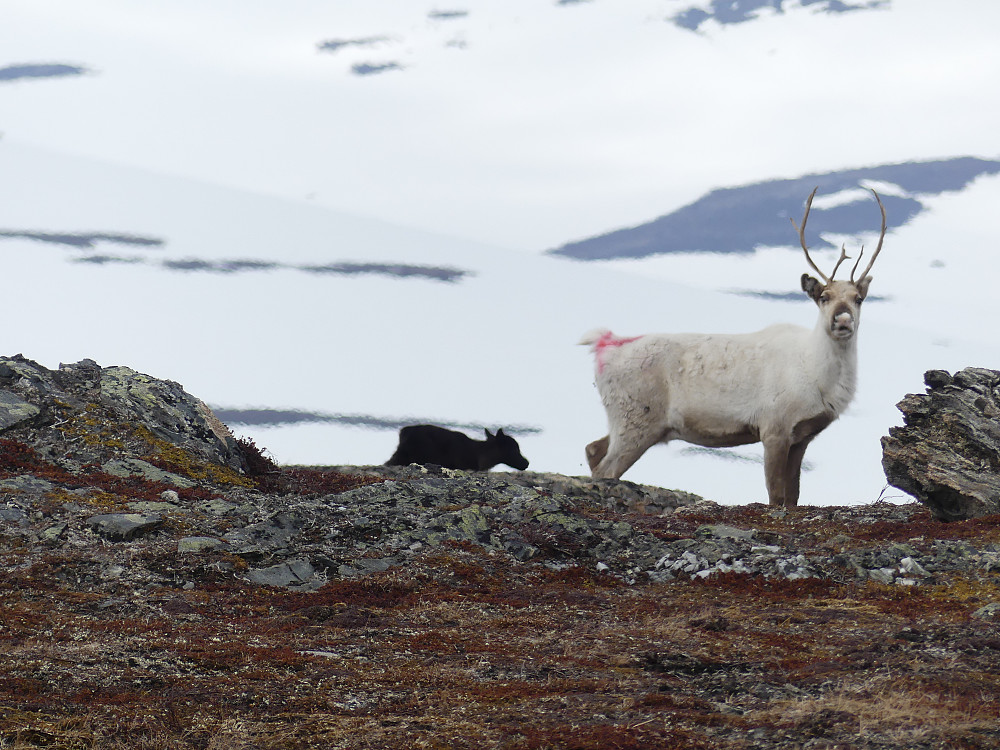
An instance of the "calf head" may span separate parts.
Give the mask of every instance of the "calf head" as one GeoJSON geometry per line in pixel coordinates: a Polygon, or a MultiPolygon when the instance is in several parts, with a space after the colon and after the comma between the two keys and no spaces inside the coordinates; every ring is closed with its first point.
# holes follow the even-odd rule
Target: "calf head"
{"type": "Polygon", "coordinates": [[[521,454],[517,440],[505,434],[501,428],[494,434],[487,429],[485,430],[486,440],[486,448],[484,452],[492,462],[490,466],[502,463],[518,470],[525,470],[529,464],[528,460],[521,454]]]}
{"type": "Polygon", "coordinates": [[[872,278],[868,274],[881,250],[887,227],[885,209],[877,193],[872,190],[881,212],[881,231],[876,250],[857,280],[855,276],[864,251],[863,246],[852,269],[849,281],[833,279],[843,261],[849,259],[843,246],[840,255],[830,275],[826,276],[813,261],[809,253],[805,239],[805,227],[817,189],[813,190],[807,201],[802,224],[798,229],[802,248],[810,265],[823,280],[818,280],[808,274],[803,274],[801,278],[802,289],[817,303],[828,335],[835,341],[847,342],[855,335],[859,322],[861,305],[867,295],[872,278]]]}

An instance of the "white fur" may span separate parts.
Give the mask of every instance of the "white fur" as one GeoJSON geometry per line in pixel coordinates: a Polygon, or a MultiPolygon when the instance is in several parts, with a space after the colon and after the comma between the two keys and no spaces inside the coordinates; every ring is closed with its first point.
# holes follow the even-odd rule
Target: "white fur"
{"type": "Polygon", "coordinates": [[[605,329],[590,331],[580,342],[592,346],[596,361],[596,383],[608,416],[609,435],[588,445],[587,452],[594,477],[619,478],[652,444],[678,439],[702,446],[720,447],[763,442],[765,450],[765,475],[771,504],[796,505],[802,456],[809,441],[845,410],[855,394],[857,371],[857,330],[861,301],[867,291],[869,277],[860,282],[833,281],[810,292],[821,311],[814,329],[781,323],[753,333],[728,335],[692,334],[650,334],[633,340],[619,339],[605,329]]]}

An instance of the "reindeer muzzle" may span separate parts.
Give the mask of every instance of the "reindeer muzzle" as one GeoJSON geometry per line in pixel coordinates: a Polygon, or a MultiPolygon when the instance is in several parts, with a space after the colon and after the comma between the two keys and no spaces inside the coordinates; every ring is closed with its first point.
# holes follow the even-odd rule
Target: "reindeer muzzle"
{"type": "Polygon", "coordinates": [[[833,316],[831,323],[830,332],[834,338],[843,339],[850,338],[855,332],[855,320],[853,315],[849,312],[841,312],[833,316]]]}

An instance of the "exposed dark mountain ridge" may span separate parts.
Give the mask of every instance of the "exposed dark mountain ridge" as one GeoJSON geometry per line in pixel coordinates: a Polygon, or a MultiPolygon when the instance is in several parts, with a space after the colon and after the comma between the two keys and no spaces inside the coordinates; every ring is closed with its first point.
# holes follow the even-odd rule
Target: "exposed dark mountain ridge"
{"type": "MultiPolygon", "coordinates": [[[[265,259],[209,259],[192,257],[178,258],[150,258],[146,256],[123,256],[100,253],[74,255],[72,261],[97,265],[138,264],[154,265],[168,271],[230,273],[293,270],[316,275],[337,275],[341,276],[378,275],[402,279],[421,279],[454,283],[472,275],[471,271],[452,267],[410,263],[342,261],[323,263],[305,263],[297,264],[265,259]]],[[[0,229],[0,239],[18,240],[23,239],[54,245],[65,246],[87,252],[95,250],[100,242],[141,248],[160,249],[167,245],[165,240],[153,237],[111,232],[53,232],[0,229]]]]}
{"type": "Polygon", "coordinates": [[[99,242],[151,247],[161,247],[165,242],[158,238],[118,233],[92,232],[46,232],[22,230],[0,230],[0,239],[24,239],[90,250],[95,248],[99,242]]]}
{"type": "Polygon", "coordinates": [[[696,201],[647,223],[568,243],[549,252],[581,261],[646,257],[662,254],[689,252],[731,253],[753,253],[757,247],[798,247],[798,238],[788,219],[801,220],[800,212],[790,213],[790,208],[804,205],[806,198],[817,185],[821,195],[857,189],[859,199],[827,208],[814,207],[805,233],[809,247],[832,246],[820,236],[832,232],[839,235],[878,232],[878,213],[870,194],[864,195],[859,189],[869,182],[887,182],[902,188],[908,196],[883,195],[889,229],[904,225],[925,209],[920,197],[961,190],[978,177],[1000,173],[1000,161],[968,157],[884,165],[813,174],[795,178],[771,180],[743,186],[713,190],[696,201]]]}
{"type": "MultiPolygon", "coordinates": [[[[784,14],[786,5],[792,5],[785,0],[730,0],[726,2],[713,1],[702,4],[708,7],[692,6],[672,16],[670,20],[678,26],[693,31],[699,31],[707,21],[713,21],[721,25],[741,24],[764,18],[764,11],[771,11],[784,14]]],[[[842,0],[801,0],[801,7],[806,8],[812,7],[823,12],[833,14],[876,9],[889,7],[889,0],[868,0],[864,2],[846,2],[842,0]]]]}
{"type": "Polygon", "coordinates": [[[0,82],[7,82],[59,77],[76,76],[84,75],[89,72],[87,68],[80,66],[61,63],[27,63],[11,65],[0,68],[0,82]]]}
{"type": "Polygon", "coordinates": [[[514,435],[535,434],[542,432],[540,427],[520,424],[500,424],[473,422],[461,422],[409,416],[405,417],[394,417],[360,414],[332,414],[314,411],[267,408],[238,408],[219,407],[214,409],[218,417],[230,425],[285,425],[307,423],[336,423],[383,430],[396,430],[411,424],[433,423],[440,426],[480,433],[485,429],[502,427],[507,432],[514,435]]]}
{"type": "MultiPolygon", "coordinates": [[[[862,2],[847,2],[843,0],[802,0],[797,4],[782,0],[711,0],[696,4],[692,4],[678,12],[660,16],[660,20],[689,31],[704,33],[709,21],[722,27],[766,20],[772,14],[781,14],[791,10],[812,10],[832,15],[886,8],[890,6],[889,0],[866,0],[862,2]]],[[[411,66],[401,60],[412,56],[413,35],[411,30],[388,33],[383,29],[383,33],[350,38],[337,37],[317,43],[317,50],[323,53],[340,53],[349,49],[362,50],[375,49],[400,59],[356,61],[350,67],[350,72],[361,77],[406,69],[411,66]]],[[[462,36],[458,36],[466,31],[464,21],[480,14],[475,10],[429,10],[425,16],[434,29],[444,28],[447,33],[439,39],[439,44],[450,49],[467,49],[468,45],[462,36]]],[[[563,7],[591,4],[592,0],[554,0],[553,5],[563,7]]]]}

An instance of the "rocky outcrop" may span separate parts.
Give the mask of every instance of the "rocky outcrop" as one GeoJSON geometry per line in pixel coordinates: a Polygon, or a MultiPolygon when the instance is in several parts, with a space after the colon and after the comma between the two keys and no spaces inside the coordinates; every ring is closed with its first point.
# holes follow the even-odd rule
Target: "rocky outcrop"
{"type": "Polygon", "coordinates": [[[189,394],[177,383],[153,378],[126,367],[101,367],[89,358],[51,371],[33,361],[19,355],[0,358],[0,431],[22,426],[17,434],[28,441],[43,455],[50,456],[69,468],[83,461],[118,459],[146,448],[155,450],[186,454],[199,461],[241,470],[243,458],[232,435],[205,404],[189,394]]]}
{"type": "Polygon", "coordinates": [[[1000,513],[1000,372],[979,368],[967,368],[952,376],[947,371],[933,370],[925,374],[926,394],[908,394],[897,406],[904,415],[904,426],[891,428],[888,436],[882,438],[884,468],[888,483],[910,494],[929,507],[937,518],[948,521],[973,518],[1000,513]]]}

